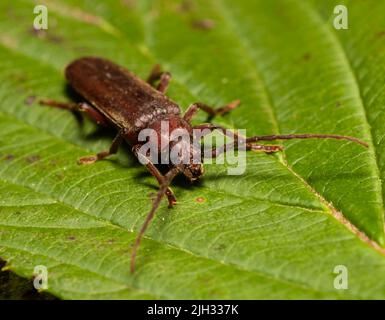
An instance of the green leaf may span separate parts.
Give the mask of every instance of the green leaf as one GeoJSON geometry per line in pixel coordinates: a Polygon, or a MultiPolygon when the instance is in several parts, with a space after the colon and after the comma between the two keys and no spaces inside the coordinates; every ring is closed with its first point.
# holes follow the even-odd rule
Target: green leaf
{"type": "MultiPolygon", "coordinates": [[[[15,0],[0,2],[0,257],[8,262],[6,268],[30,279],[36,265],[46,265],[49,273],[49,292],[63,298],[189,299],[194,298],[334,298],[341,299],[384,298],[385,272],[383,183],[385,171],[384,117],[385,43],[385,21],[381,18],[385,8],[384,1],[291,0],[131,1],[44,0],[49,12],[49,30],[40,32],[32,31],[34,1],[15,0]],[[81,127],[73,115],[62,110],[42,107],[27,97],[34,96],[69,101],[63,71],[69,61],[84,55],[96,55],[111,59],[145,78],[154,63],[159,63],[174,75],[168,95],[185,108],[198,100],[218,107],[239,97],[243,104],[230,114],[213,120],[228,127],[246,129],[249,135],[283,133],[331,133],[355,136],[369,143],[369,150],[348,142],[321,140],[283,142],[285,149],[281,156],[247,153],[247,170],[242,176],[229,176],[225,165],[206,165],[206,174],[200,184],[190,186],[178,179],[174,188],[179,204],[170,210],[164,202],[148,231],[139,252],[136,274],[131,275],[129,269],[131,246],[150,207],[150,194],[157,191],[157,183],[135,160],[127,146],[118,155],[90,166],[78,166],[75,159],[109,147],[113,134],[100,132],[89,120],[81,127]],[[335,30],[333,8],[343,3],[349,8],[349,30],[335,30]],[[337,275],[334,271],[340,264],[348,270],[348,290],[337,290],[334,285],[337,275]]],[[[196,122],[206,121],[201,113],[196,122]]]]}

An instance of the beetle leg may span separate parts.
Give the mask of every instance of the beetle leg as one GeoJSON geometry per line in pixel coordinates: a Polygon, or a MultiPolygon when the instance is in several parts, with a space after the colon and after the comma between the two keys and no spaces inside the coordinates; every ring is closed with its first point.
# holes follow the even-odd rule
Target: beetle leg
{"type": "Polygon", "coordinates": [[[233,139],[236,141],[238,141],[238,139],[246,139],[245,137],[241,136],[235,132],[229,130],[221,126],[209,123],[205,123],[203,124],[197,125],[192,128],[195,129],[201,130],[203,131],[207,129],[210,131],[203,135],[202,136],[202,137],[206,135],[215,130],[219,130],[220,131],[224,134],[233,139]]]}
{"type": "Polygon", "coordinates": [[[62,109],[74,111],[78,111],[78,105],[77,103],[69,102],[60,102],[50,99],[40,99],[39,102],[39,104],[53,107],[62,109]]]}
{"type": "Polygon", "coordinates": [[[195,103],[189,106],[185,113],[183,117],[186,121],[190,122],[199,109],[200,109],[206,112],[210,117],[210,118],[215,116],[218,115],[223,115],[229,112],[239,106],[240,102],[240,100],[235,100],[224,106],[217,109],[215,109],[203,103],[195,103]]]}
{"type": "Polygon", "coordinates": [[[156,89],[161,92],[164,93],[166,93],[169,83],[171,79],[171,74],[167,72],[163,72],[160,78],[160,81],[156,89]]]}
{"type": "Polygon", "coordinates": [[[155,64],[157,65],[154,65],[146,81],[151,85],[154,85],[154,82],[159,79],[162,72],[159,64],[155,64]]]}
{"type": "Polygon", "coordinates": [[[150,85],[155,86],[155,82],[159,79],[159,84],[155,87],[159,92],[165,93],[168,87],[169,83],[171,79],[171,74],[168,72],[162,72],[159,64],[156,64],[153,68],[148,78],[147,77],[147,81],[150,85]]]}
{"type": "Polygon", "coordinates": [[[58,108],[72,111],[77,112],[83,112],[87,114],[91,119],[99,125],[106,126],[104,127],[109,127],[109,124],[106,118],[98,111],[89,104],[85,102],[77,103],[72,103],[70,102],[64,103],[49,99],[43,99],[38,101],[41,105],[45,105],[58,108]]]}
{"type": "Polygon", "coordinates": [[[124,134],[124,130],[120,130],[113,140],[109,150],[104,151],[100,152],[95,155],[83,157],[78,160],[78,164],[91,164],[99,160],[101,160],[105,158],[110,155],[116,154],[120,145],[123,140],[124,134]]]}
{"type": "MultiPolygon", "coordinates": [[[[146,167],[149,171],[157,180],[160,185],[161,185],[165,178],[162,174],[150,160],[148,157],[139,152],[140,145],[135,145],[132,149],[136,157],[137,157],[139,161],[140,159],[139,158],[143,157],[145,158],[143,162],[141,161],[140,161],[141,163],[145,162],[146,163],[146,167]]],[[[168,198],[169,206],[170,207],[177,203],[176,197],[175,196],[172,190],[168,187],[166,191],[166,194],[168,198]]]]}
{"type": "Polygon", "coordinates": [[[219,148],[214,147],[209,151],[212,155],[213,159],[214,158],[218,156],[222,153],[224,152],[231,147],[235,148],[233,147],[238,140],[245,141],[246,138],[237,134],[236,132],[229,131],[229,130],[221,126],[210,123],[202,123],[204,124],[197,125],[192,128],[195,129],[202,130],[200,138],[202,138],[210,133],[215,130],[219,130],[222,134],[226,135],[234,140],[234,141],[223,146],[219,148]]]}

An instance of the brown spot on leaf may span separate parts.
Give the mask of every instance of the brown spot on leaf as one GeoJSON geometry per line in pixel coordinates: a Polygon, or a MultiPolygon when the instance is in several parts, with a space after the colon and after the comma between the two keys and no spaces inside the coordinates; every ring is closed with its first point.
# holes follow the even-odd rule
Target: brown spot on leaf
{"type": "Polygon", "coordinates": [[[306,61],[310,61],[312,57],[313,56],[309,53],[306,53],[302,56],[302,60],[308,62],[306,61]]]}
{"type": "Polygon", "coordinates": [[[194,5],[193,1],[189,0],[185,0],[179,5],[178,10],[181,12],[188,12],[193,10],[194,9],[194,5]]]}
{"type": "Polygon", "coordinates": [[[29,163],[33,163],[38,161],[42,158],[38,155],[33,155],[26,157],[26,161],[29,163]]]}
{"type": "Polygon", "coordinates": [[[9,154],[4,157],[4,158],[6,161],[10,161],[14,160],[15,156],[13,154],[9,154]]]}
{"type": "Polygon", "coordinates": [[[76,240],[76,237],[74,236],[68,236],[67,239],[71,241],[76,240]]]}
{"type": "Polygon", "coordinates": [[[197,197],[196,200],[196,202],[201,203],[203,203],[205,200],[205,198],[201,197],[197,197]]]}
{"type": "Polygon", "coordinates": [[[35,102],[36,98],[36,96],[30,95],[32,96],[28,96],[24,101],[25,104],[29,106],[33,104],[35,102]]]}
{"type": "Polygon", "coordinates": [[[215,21],[214,21],[210,19],[202,19],[200,20],[193,20],[191,24],[194,28],[198,29],[207,30],[213,29],[215,26],[215,21]]]}

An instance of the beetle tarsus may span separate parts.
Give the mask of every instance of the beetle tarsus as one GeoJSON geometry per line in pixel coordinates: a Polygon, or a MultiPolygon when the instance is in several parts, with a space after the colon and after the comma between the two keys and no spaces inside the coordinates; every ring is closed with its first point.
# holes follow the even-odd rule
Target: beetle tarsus
{"type": "Polygon", "coordinates": [[[125,131],[124,129],[121,129],[117,134],[113,140],[109,150],[100,152],[95,155],[91,156],[84,157],[79,159],[78,162],[80,164],[91,164],[99,160],[101,160],[109,156],[117,153],[119,147],[123,140],[125,131]]]}
{"type": "Polygon", "coordinates": [[[175,205],[177,204],[177,200],[172,190],[168,187],[166,193],[167,199],[168,197],[169,208],[171,208],[175,205]]]}
{"type": "Polygon", "coordinates": [[[241,103],[239,99],[237,99],[224,106],[214,110],[215,114],[213,115],[223,115],[238,107],[240,104],[241,103]]]}
{"type": "Polygon", "coordinates": [[[89,156],[83,157],[78,159],[77,163],[80,165],[87,165],[95,163],[98,159],[97,156],[93,155],[94,156],[89,156]]]}

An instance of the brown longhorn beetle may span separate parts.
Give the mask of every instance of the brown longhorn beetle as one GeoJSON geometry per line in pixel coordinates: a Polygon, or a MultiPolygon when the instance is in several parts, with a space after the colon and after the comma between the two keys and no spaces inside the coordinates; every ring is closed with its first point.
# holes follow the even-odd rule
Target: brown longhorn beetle
{"type": "MultiPolygon", "coordinates": [[[[41,104],[75,111],[84,112],[99,125],[116,128],[117,133],[109,149],[92,156],[84,157],[78,160],[78,164],[90,164],[116,153],[120,144],[124,139],[132,148],[133,152],[138,159],[146,158],[146,167],[157,180],[160,186],[159,190],[144,223],[137,236],[131,254],[131,272],[135,271],[135,260],[141,240],[163,197],[167,196],[169,205],[173,206],[177,201],[169,185],[175,176],[181,172],[191,182],[203,176],[203,160],[199,163],[191,161],[187,163],[170,164],[168,172],[163,175],[149,158],[147,154],[139,152],[143,143],[138,140],[139,132],[146,128],[151,128],[161,136],[160,121],[168,121],[170,129],[186,129],[192,138],[192,129],[207,129],[211,132],[217,129],[225,133],[226,128],[208,123],[192,127],[190,121],[200,108],[211,116],[225,114],[239,105],[238,99],[218,109],[214,109],[203,103],[193,103],[182,116],[179,106],[165,95],[171,77],[169,73],[160,71],[159,65],[155,66],[146,82],[136,76],[127,70],[107,60],[96,57],[83,57],[72,62],[65,68],[65,75],[70,85],[85,101],[81,103],[62,103],[48,99],[40,100],[41,104]],[[153,85],[158,81],[157,87],[153,85]]],[[[269,153],[281,151],[282,146],[257,144],[260,141],[284,140],[289,139],[324,138],[349,140],[367,147],[367,143],[353,137],[328,134],[296,134],[243,137],[234,133],[232,143],[219,148],[212,147],[211,154],[213,158],[226,151],[237,142],[248,150],[254,150],[269,153]]],[[[182,141],[169,141],[170,145],[186,143],[182,141]]],[[[196,144],[190,148],[197,148],[196,144]]],[[[192,150],[192,154],[198,150],[192,150]]]]}

